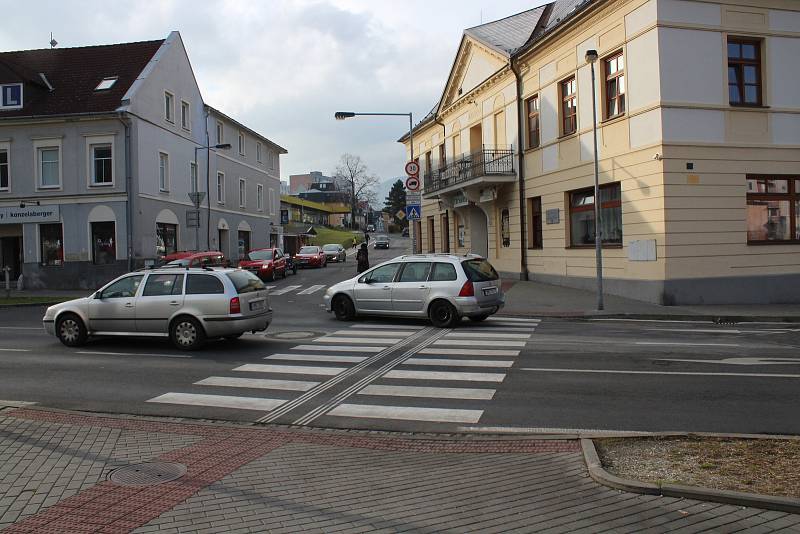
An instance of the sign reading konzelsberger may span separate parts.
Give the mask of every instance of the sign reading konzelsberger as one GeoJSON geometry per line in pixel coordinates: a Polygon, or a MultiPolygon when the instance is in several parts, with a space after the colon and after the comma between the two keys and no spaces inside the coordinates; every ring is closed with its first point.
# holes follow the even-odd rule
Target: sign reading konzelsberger
{"type": "Polygon", "coordinates": [[[0,207],[0,224],[16,224],[29,223],[58,222],[60,219],[60,212],[58,204],[49,206],[27,206],[23,208],[17,207],[0,207]]]}

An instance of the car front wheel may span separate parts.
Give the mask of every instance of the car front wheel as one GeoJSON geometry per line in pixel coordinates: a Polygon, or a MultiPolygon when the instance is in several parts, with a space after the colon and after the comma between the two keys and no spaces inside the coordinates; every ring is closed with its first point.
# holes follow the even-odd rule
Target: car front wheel
{"type": "Polygon", "coordinates": [[[83,345],[85,343],[88,336],[86,328],[82,320],[75,314],[69,313],[61,316],[58,320],[56,326],[56,333],[58,338],[64,345],[72,347],[83,345]]]}
{"type": "Polygon", "coordinates": [[[432,303],[429,310],[429,317],[433,325],[439,328],[451,328],[455,326],[460,319],[456,310],[449,302],[442,300],[437,300],[432,303]]]}
{"type": "Polygon", "coordinates": [[[332,304],[333,311],[337,319],[341,321],[351,321],[355,316],[355,308],[351,299],[344,295],[335,296],[332,304]]]}
{"type": "Polygon", "coordinates": [[[181,350],[196,350],[202,345],[205,339],[205,333],[201,325],[196,319],[189,317],[180,317],[172,322],[170,329],[170,338],[174,346],[181,350]]]}

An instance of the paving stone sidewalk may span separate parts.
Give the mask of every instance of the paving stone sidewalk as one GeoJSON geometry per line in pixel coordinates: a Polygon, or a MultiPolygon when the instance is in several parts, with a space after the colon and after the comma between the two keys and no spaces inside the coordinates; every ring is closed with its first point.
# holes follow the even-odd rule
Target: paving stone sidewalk
{"type": "Polygon", "coordinates": [[[800,516],[697,501],[623,493],[597,484],[588,477],[577,441],[560,439],[469,439],[396,436],[349,432],[305,431],[94,416],[22,408],[0,412],[0,530],[5,534],[20,533],[227,532],[460,532],[800,532],[800,516]],[[149,461],[176,462],[186,466],[187,474],[174,481],[148,486],[121,486],[107,480],[114,469],[149,461]]]}

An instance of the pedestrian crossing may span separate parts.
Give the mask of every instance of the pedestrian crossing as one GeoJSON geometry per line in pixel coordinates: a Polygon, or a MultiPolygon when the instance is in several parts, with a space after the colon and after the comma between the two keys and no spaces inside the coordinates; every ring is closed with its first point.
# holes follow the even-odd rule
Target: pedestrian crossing
{"type": "Polygon", "coordinates": [[[271,296],[276,296],[292,294],[299,295],[313,295],[321,291],[323,291],[329,286],[318,284],[312,285],[307,287],[298,284],[284,286],[270,285],[265,286],[271,296]]]}
{"type": "Polygon", "coordinates": [[[153,398],[147,402],[254,411],[262,422],[359,426],[352,421],[420,422],[438,424],[477,424],[541,322],[537,318],[492,317],[481,323],[465,323],[452,330],[442,330],[417,324],[374,322],[352,324],[284,351],[263,356],[263,362],[242,364],[230,370],[230,376],[211,376],[193,383],[184,392],[169,392],[153,398]]]}

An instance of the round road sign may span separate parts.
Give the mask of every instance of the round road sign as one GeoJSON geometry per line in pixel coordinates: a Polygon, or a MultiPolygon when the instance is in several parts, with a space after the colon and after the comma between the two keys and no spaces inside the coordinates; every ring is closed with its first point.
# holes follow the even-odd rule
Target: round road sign
{"type": "Polygon", "coordinates": [[[419,164],[415,161],[409,161],[405,166],[405,170],[406,174],[410,176],[414,176],[418,174],[419,172],[419,164]]]}
{"type": "Polygon", "coordinates": [[[418,191],[420,187],[420,182],[418,178],[414,176],[409,176],[405,182],[406,189],[410,191],[418,191]]]}

